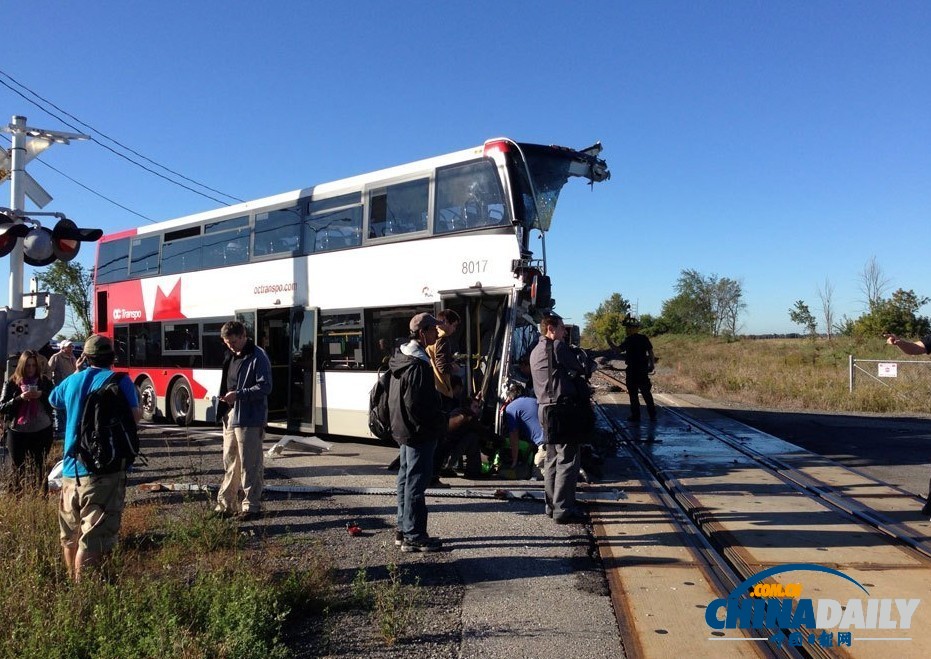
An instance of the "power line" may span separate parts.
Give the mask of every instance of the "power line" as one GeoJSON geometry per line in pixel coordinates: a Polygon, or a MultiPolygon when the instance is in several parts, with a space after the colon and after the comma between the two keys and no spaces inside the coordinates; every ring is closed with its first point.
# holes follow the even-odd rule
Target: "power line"
{"type": "MultiPolygon", "coordinates": [[[[143,155],[83,121],[42,96],[0,69],[0,74],[45,103],[46,103],[91,131],[150,163],[172,174],[207,190],[240,202],[245,201],[235,196],[217,190],[182,174],[143,155]]],[[[109,151],[135,165],[171,183],[224,205],[230,205],[224,201],[183,184],[168,177],[136,161],[92,136],[91,140],[109,151]]],[[[76,131],[80,129],[49,110],[0,79],[0,83],[33,105],[76,131]]]]}
{"type": "MultiPolygon", "coordinates": [[[[77,180],[53,166],[45,162],[38,156],[33,159],[71,181],[75,184],[93,194],[118,207],[151,223],[156,223],[156,221],[150,218],[145,215],[133,210],[93,189],[77,180]]],[[[6,141],[11,142],[10,138],[2,136],[6,141]]]]}

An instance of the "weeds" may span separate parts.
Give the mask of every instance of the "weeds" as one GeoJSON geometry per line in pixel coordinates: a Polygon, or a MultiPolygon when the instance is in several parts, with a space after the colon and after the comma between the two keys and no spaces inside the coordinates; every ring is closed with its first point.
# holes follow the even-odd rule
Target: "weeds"
{"type": "Polygon", "coordinates": [[[283,623],[296,611],[322,608],[333,573],[325,557],[311,562],[307,569],[279,575],[253,551],[244,548],[233,525],[211,515],[203,502],[183,502],[176,518],[165,521],[165,511],[152,504],[127,508],[125,531],[130,537],[112,557],[109,581],[90,577],[75,585],[64,572],[57,535],[56,503],[41,496],[7,497],[0,508],[0,610],[4,611],[4,634],[0,636],[0,657],[201,657],[288,657],[288,652],[281,640],[283,623]]]}
{"type": "Polygon", "coordinates": [[[404,574],[394,562],[387,565],[387,578],[382,581],[372,582],[369,578],[368,570],[363,559],[363,565],[359,567],[354,576],[351,585],[352,599],[356,606],[370,612],[385,643],[390,646],[397,642],[417,621],[424,597],[418,578],[411,584],[405,584],[403,580],[404,574]]]}
{"type": "Polygon", "coordinates": [[[883,413],[931,412],[925,393],[931,386],[931,366],[900,365],[898,378],[879,382],[858,371],[855,392],[849,393],[848,370],[848,355],[853,354],[859,359],[884,359],[889,361],[910,359],[878,338],[871,339],[839,337],[833,340],[779,339],[726,341],[721,339],[665,335],[652,339],[656,353],[661,359],[655,380],[658,389],[675,392],[692,393],[720,400],[766,408],[883,413]]]}

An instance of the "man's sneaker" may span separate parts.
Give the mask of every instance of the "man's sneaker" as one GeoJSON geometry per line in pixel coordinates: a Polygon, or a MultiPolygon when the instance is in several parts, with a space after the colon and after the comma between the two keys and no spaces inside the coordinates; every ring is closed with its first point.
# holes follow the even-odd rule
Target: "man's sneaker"
{"type": "Polygon", "coordinates": [[[410,540],[403,540],[401,547],[401,551],[406,553],[421,552],[435,552],[441,550],[442,546],[442,542],[437,538],[429,538],[420,541],[410,540]]]}
{"type": "Polygon", "coordinates": [[[397,529],[395,533],[394,543],[396,547],[402,547],[404,540],[403,532],[401,530],[397,529]]]}
{"type": "Polygon", "coordinates": [[[534,466],[538,468],[538,469],[542,469],[546,458],[546,444],[539,446],[535,455],[534,460],[534,466]]]}

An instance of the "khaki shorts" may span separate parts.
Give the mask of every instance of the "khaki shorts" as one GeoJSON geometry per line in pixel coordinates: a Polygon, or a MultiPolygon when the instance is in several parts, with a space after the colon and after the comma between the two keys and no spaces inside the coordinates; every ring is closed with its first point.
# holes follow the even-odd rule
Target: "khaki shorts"
{"type": "Polygon", "coordinates": [[[126,474],[122,471],[116,473],[82,477],[80,486],[74,478],[64,478],[59,503],[59,513],[60,539],[63,547],[73,547],[76,542],[82,550],[94,552],[105,552],[111,550],[116,543],[125,502],[126,474]]]}

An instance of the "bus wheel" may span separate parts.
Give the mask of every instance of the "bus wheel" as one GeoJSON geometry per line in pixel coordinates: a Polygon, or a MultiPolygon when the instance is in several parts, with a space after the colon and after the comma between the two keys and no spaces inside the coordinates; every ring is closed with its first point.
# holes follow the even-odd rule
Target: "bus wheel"
{"type": "Polygon", "coordinates": [[[193,421],[194,415],[194,404],[192,392],[189,384],[184,379],[180,379],[175,382],[168,397],[168,411],[171,419],[175,421],[178,425],[187,426],[193,421]]]}
{"type": "Polygon", "coordinates": [[[137,392],[142,413],[142,419],[147,422],[153,422],[157,415],[157,399],[155,389],[151,379],[145,377],[137,387],[137,392]]]}

